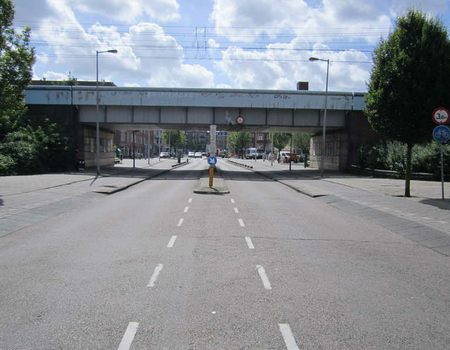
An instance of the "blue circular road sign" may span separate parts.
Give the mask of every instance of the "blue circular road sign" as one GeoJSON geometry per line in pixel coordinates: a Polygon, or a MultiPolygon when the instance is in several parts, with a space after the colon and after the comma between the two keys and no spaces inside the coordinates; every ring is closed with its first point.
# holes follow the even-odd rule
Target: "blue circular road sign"
{"type": "Polygon", "coordinates": [[[209,165],[211,166],[216,165],[217,161],[217,158],[214,156],[209,156],[207,160],[209,165]]]}
{"type": "Polygon", "coordinates": [[[444,143],[450,140],[450,130],[447,126],[441,125],[436,127],[435,127],[433,131],[433,136],[436,141],[442,143],[444,143]]]}

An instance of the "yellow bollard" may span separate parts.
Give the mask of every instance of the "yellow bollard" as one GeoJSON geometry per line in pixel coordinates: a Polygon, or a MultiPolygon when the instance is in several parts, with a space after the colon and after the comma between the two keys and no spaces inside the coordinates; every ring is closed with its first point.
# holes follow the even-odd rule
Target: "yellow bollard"
{"type": "Polygon", "coordinates": [[[213,180],[214,170],[214,166],[210,166],[209,171],[209,187],[211,188],[213,185],[213,180]]]}

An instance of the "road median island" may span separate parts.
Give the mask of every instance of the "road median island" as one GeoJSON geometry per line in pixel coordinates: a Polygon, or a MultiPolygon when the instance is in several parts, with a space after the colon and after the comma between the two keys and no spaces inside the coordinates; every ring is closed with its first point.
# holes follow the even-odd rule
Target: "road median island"
{"type": "Polygon", "coordinates": [[[222,173],[219,167],[216,167],[214,175],[213,186],[209,188],[209,168],[204,169],[200,178],[194,190],[194,193],[201,194],[229,194],[230,192],[222,175],[222,173]]]}

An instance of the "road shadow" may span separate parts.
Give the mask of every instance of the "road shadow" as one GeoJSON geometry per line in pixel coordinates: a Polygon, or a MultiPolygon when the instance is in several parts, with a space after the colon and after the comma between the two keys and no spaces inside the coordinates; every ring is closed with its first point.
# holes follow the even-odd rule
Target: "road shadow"
{"type": "Polygon", "coordinates": [[[0,206],[3,206],[4,205],[4,201],[1,197],[0,195],[0,206]]]}
{"type": "Polygon", "coordinates": [[[441,199],[425,199],[418,201],[422,204],[428,205],[439,208],[440,209],[446,210],[450,210],[450,199],[443,200],[441,199]]]}

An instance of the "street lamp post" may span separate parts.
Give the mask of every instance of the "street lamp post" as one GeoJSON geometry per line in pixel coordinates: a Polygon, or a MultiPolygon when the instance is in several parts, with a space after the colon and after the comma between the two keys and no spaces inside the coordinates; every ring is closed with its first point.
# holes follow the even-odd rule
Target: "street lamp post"
{"type": "Polygon", "coordinates": [[[109,50],[101,51],[96,51],[96,142],[97,148],[96,157],[97,175],[100,175],[100,142],[99,121],[99,81],[98,77],[99,73],[98,61],[99,63],[98,57],[99,53],[117,53],[118,51],[114,49],[109,50]]]}
{"type": "Polygon", "coordinates": [[[329,59],[322,59],[315,57],[310,57],[309,60],[312,61],[322,61],[327,62],[326,86],[325,103],[324,111],[323,128],[323,140],[322,149],[320,171],[320,176],[324,178],[324,160],[326,152],[326,128],[327,106],[328,89],[329,67],[329,59]]]}

